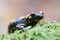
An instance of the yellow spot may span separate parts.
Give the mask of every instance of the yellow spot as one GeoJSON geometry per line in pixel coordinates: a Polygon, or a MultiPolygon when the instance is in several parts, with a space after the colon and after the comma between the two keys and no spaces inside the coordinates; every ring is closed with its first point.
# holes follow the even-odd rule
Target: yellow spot
{"type": "Polygon", "coordinates": [[[30,15],[29,13],[26,17],[27,18],[29,18],[29,14],[30,15]]]}
{"type": "Polygon", "coordinates": [[[12,22],[16,21],[14,20],[10,21],[12,22]]]}
{"type": "Polygon", "coordinates": [[[18,18],[21,19],[25,17],[26,16],[23,16],[21,17],[18,18]]]}

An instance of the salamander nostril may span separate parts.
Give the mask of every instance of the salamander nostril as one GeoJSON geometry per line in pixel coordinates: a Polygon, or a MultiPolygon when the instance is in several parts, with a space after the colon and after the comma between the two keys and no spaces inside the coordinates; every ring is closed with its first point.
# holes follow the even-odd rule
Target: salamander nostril
{"type": "Polygon", "coordinates": [[[43,12],[42,14],[44,14],[43,12]]]}

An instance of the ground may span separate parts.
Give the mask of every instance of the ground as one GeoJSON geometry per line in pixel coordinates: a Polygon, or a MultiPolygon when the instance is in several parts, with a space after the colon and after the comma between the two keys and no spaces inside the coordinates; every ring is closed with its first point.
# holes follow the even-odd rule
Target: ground
{"type": "MultiPolygon", "coordinates": [[[[8,34],[6,35],[4,34],[0,35],[0,40],[60,40],[60,23],[54,22],[50,22],[44,21],[46,22],[41,22],[37,24],[37,25],[30,29],[31,28],[27,28],[26,27],[25,32],[22,32],[21,30],[17,31],[19,30],[15,31],[15,33],[8,34]]],[[[31,26],[30,25],[30,27],[31,27],[31,26]]]]}

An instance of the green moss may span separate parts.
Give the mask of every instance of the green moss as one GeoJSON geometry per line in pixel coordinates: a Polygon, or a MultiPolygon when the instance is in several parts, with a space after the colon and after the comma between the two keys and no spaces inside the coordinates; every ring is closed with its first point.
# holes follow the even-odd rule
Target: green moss
{"type": "Polygon", "coordinates": [[[0,35],[0,40],[60,40],[60,23],[54,22],[45,22],[47,21],[39,23],[37,25],[32,28],[28,29],[30,28],[26,28],[25,31],[26,32],[22,32],[21,30],[17,31],[19,30],[15,31],[15,33],[8,34],[6,35],[4,34],[0,35]]]}

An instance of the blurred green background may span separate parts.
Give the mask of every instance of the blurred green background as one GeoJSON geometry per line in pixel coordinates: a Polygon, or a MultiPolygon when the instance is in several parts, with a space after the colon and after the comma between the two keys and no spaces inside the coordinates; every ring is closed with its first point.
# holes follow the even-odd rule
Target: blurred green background
{"type": "Polygon", "coordinates": [[[31,12],[35,12],[44,11],[44,16],[45,16],[43,20],[43,21],[46,20],[50,20],[48,21],[54,20],[52,21],[57,20],[55,21],[60,22],[60,17],[59,19],[60,15],[60,0],[0,0],[0,35],[2,33],[6,33],[7,35],[7,29],[9,22],[13,19],[21,17],[19,16],[24,16],[30,13],[31,12]]]}

